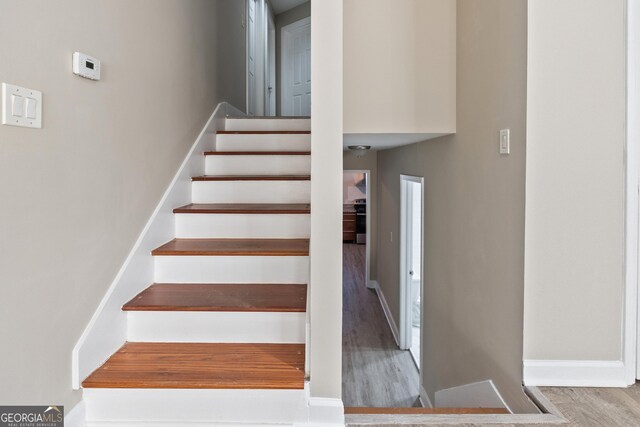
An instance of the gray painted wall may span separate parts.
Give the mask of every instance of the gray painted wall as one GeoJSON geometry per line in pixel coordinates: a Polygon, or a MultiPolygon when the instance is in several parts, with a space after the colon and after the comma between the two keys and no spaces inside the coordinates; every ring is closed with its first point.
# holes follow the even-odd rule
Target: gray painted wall
{"type": "Polygon", "coordinates": [[[492,378],[514,411],[527,412],[533,409],[522,391],[524,239],[525,155],[527,59],[527,0],[457,0],[457,134],[405,147],[378,152],[378,261],[377,278],[396,319],[399,323],[399,240],[400,174],[423,176],[425,180],[425,214],[423,342],[422,381],[432,400],[437,390],[492,378]],[[511,156],[501,156],[498,151],[498,135],[501,128],[511,128],[511,156]]]}
{"type": "Polygon", "coordinates": [[[202,127],[219,101],[228,101],[243,110],[245,102],[245,31],[242,27],[244,2],[236,0],[94,0],[59,0],[55,2],[0,2],[0,16],[11,17],[0,26],[0,81],[44,91],[43,130],[0,126],[0,196],[6,205],[0,214],[0,340],[4,345],[0,355],[0,403],[5,404],[64,404],[69,411],[82,395],[71,390],[71,351],[202,127]],[[95,83],[71,74],[71,54],[78,50],[100,58],[103,66],[103,80],[95,83]]]}

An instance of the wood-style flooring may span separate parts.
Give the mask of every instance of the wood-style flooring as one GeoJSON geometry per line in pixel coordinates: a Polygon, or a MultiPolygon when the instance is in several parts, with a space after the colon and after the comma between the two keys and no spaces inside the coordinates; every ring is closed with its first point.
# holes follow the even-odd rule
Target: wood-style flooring
{"type": "Polygon", "coordinates": [[[368,289],[365,284],[365,245],[344,244],[343,249],[343,399],[345,407],[411,407],[418,406],[419,390],[419,374],[409,352],[398,349],[375,291],[368,289]]]}
{"type": "Polygon", "coordinates": [[[625,388],[581,388],[547,387],[541,388],[542,393],[551,401],[570,423],[564,425],[577,426],[640,426],[640,384],[636,383],[633,387],[625,388]]]}

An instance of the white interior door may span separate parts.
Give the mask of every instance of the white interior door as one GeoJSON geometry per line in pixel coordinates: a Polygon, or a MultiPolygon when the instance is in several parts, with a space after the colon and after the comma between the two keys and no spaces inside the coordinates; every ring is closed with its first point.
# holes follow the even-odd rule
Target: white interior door
{"type": "Polygon", "coordinates": [[[265,115],[270,116],[276,116],[276,96],[277,92],[276,87],[276,30],[274,14],[267,2],[267,55],[266,72],[265,115]]]}
{"type": "Polygon", "coordinates": [[[247,113],[250,115],[264,115],[265,67],[264,68],[265,58],[266,30],[264,15],[266,9],[265,0],[248,0],[247,7],[247,113]]]}
{"type": "Polygon", "coordinates": [[[401,234],[400,238],[401,258],[400,262],[401,270],[400,282],[401,286],[401,306],[400,345],[402,349],[409,350],[418,368],[420,367],[421,341],[421,326],[423,299],[422,275],[423,229],[423,178],[407,176],[402,175],[401,180],[401,234]]]}
{"type": "Polygon", "coordinates": [[[288,25],[282,29],[282,85],[282,114],[286,116],[310,116],[311,108],[311,21],[309,17],[288,25]]]}

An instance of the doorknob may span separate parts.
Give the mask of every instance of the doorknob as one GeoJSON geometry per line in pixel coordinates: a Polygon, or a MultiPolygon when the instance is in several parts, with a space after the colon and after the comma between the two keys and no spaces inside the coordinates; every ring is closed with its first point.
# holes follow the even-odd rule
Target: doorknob
{"type": "Polygon", "coordinates": [[[409,273],[412,277],[414,273],[414,271],[412,270],[410,270],[409,273]]]}

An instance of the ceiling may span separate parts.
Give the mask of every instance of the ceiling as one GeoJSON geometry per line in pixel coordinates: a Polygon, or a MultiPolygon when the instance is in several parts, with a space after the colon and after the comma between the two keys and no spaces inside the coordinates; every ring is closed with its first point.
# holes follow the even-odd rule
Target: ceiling
{"type": "Polygon", "coordinates": [[[426,133],[410,134],[345,134],[343,138],[343,146],[346,151],[350,145],[367,145],[374,149],[380,150],[392,148],[424,141],[447,135],[442,133],[426,133]]]}
{"type": "Polygon", "coordinates": [[[304,3],[310,0],[270,0],[274,10],[274,12],[276,15],[284,12],[304,3]]]}

